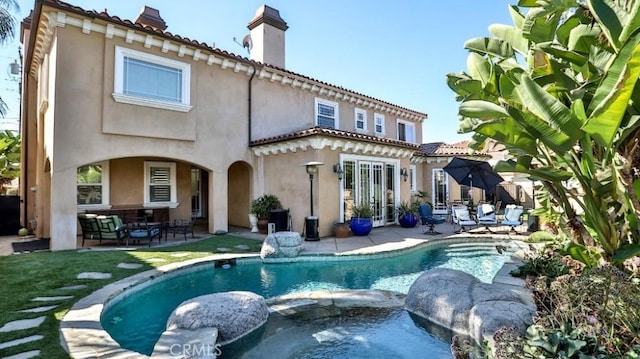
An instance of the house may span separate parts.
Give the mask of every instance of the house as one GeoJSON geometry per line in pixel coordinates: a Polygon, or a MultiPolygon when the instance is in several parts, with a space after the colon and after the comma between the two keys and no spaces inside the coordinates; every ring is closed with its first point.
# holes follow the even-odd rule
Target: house
{"type": "Polygon", "coordinates": [[[249,59],[170,32],[158,10],[145,6],[134,22],[103,11],[86,10],[58,0],[37,0],[32,14],[22,22],[21,36],[24,45],[22,106],[23,172],[21,180],[22,224],[29,223],[39,238],[51,238],[51,250],[75,249],[77,245],[77,213],[119,208],[167,209],[165,220],[188,217],[193,213],[207,222],[209,232],[226,231],[232,226],[248,227],[249,201],[265,193],[275,194],[290,211],[294,231],[300,231],[310,211],[311,189],[321,237],[331,234],[334,222],[349,218],[352,204],[371,202],[375,208],[374,226],[396,223],[392,207],[422,187],[416,179],[428,180],[432,174],[424,173],[420,145],[425,114],[286,70],[285,36],[288,26],[276,9],[262,5],[248,24],[251,36],[244,41],[251,49],[249,59]],[[313,161],[323,163],[312,182],[301,164],[313,161]]]}

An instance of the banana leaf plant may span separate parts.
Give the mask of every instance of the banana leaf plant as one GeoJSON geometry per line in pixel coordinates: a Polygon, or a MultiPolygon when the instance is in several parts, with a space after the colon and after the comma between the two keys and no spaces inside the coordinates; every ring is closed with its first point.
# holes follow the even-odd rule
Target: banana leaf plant
{"type": "Polygon", "coordinates": [[[510,160],[497,162],[496,171],[526,173],[543,187],[539,193],[547,199],[540,210],[558,213],[563,216],[571,237],[577,246],[599,246],[604,258],[617,264],[632,256],[640,254],[638,216],[640,208],[639,196],[640,182],[636,174],[640,169],[640,28],[640,1],[598,0],[562,0],[546,1],[520,0],[517,4],[508,7],[514,25],[495,24],[489,27],[490,37],[469,39],[464,46],[469,52],[466,72],[447,75],[447,82],[459,101],[460,133],[473,133],[471,147],[480,150],[489,139],[502,143],[510,153],[510,160]]]}

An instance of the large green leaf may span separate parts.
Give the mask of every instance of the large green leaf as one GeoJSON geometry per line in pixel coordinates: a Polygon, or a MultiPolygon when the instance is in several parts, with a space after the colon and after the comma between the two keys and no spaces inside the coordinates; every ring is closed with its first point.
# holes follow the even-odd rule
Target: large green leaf
{"type": "Polygon", "coordinates": [[[560,131],[569,136],[572,142],[583,136],[581,132],[576,130],[583,124],[562,102],[550,95],[534,81],[525,74],[520,77],[520,83],[516,86],[519,93],[523,100],[523,102],[530,111],[546,122],[553,125],[560,131]]]}
{"type": "Polygon", "coordinates": [[[481,37],[468,40],[463,44],[464,48],[473,51],[475,51],[481,54],[487,54],[500,57],[507,58],[514,56],[514,52],[510,44],[506,42],[499,39],[489,38],[484,38],[481,37]]]}
{"type": "Polygon", "coordinates": [[[467,66],[469,73],[473,79],[478,80],[482,83],[483,87],[487,85],[492,79],[492,73],[491,64],[489,61],[479,54],[471,51],[467,59],[467,66]]]}
{"type": "Polygon", "coordinates": [[[556,31],[556,38],[560,44],[561,44],[568,49],[569,40],[571,33],[572,29],[581,24],[580,19],[575,16],[573,16],[568,19],[562,24],[560,25],[556,31]]]}
{"type": "Polygon", "coordinates": [[[588,6],[592,14],[602,26],[602,30],[612,46],[617,50],[623,47],[625,42],[640,28],[640,19],[638,15],[640,7],[640,2],[636,1],[604,0],[587,0],[588,6]]]}
{"type": "Polygon", "coordinates": [[[610,146],[626,112],[631,97],[640,73],[640,33],[638,33],[625,44],[609,69],[601,84],[599,85],[588,109],[589,119],[583,127],[584,131],[590,133],[594,139],[604,146],[610,146]]]}
{"type": "Polygon", "coordinates": [[[512,19],[512,21],[514,25],[517,29],[521,29],[524,22],[525,17],[524,17],[517,6],[513,5],[509,5],[508,10],[509,8],[509,13],[512,19]]]}
{"type": "Polygon", "coordinates": [[[525,18],[522,28],[523,36],[529,40],[536,43],[550,41],[554,39],[555,35],[555,31],[561,16],[555,15],[549,16],[548,12],[544,9],[540,7],[534,7],[529,10],[525,18]]]}
{"type": "Polygon", "coordinates": [[[545,42],[537,45],[537,47],[549,54],[560,59],[573,63],[579,66],[586,64],[589,60],[587,56],[574,51],[570,51],[557,44],[550,42],[545,42]]]}
{"type": "Polygon", "coordinates": [[[571,29],[567,47],[571,51],[573,51],[587,54],[591,52],[591,47],[596,44],[599,34],[601,33],[599,25],[585,24],[580,24],[571,29]]]}
{"type": "Polygon", "coordinates": [[[508,117],[509,115],[506,110],[502,107],[494,103],[486,101],[476,100],[472,100],[470,101],[466,101],[460,105],[459,112],[460,115],[467,117],[483,119],[493,119],[497,118],[508,117]]]}
{"type": "Polygon", "coordinates": [[[558,153],[564,153],[570,150],[573,144],[569,136],[552,126],[547,122],[531,114],[525,113],[513,107],[509,107],[507,110],[513,119],[529,133],[532,137],[537,138],[548,146],[554,151],[558,153]]]}
{"type": "Polygon", "coordinates": [[[505,25],[501,24],[493,24],[489,26],[489,31],[492,35],[501,40],[507,43],[515,50],[524,55],[528,52],[529,46],[529,41],[523,37],[521,30],[512,26],[505,25]]]}
{"type": "Polygon", "coordinates": [[[574,259],[586,265],[587,267],[592,268],[597,267],[600,255],[594,252],[588,248],[582,245],[572,242],[567,242],[563,248],[564,252],[570,255],[574,259]]]}
{"type": "Polygon", "coordinates": [[[640,256],[640,244],[627,244],[620,247],[615,253],[613,257],[613,263],[617,265],[622,264],[626,260],[635,256],[640,256]]]}
{"type": "Polygon", "coordinates": [[[511,117],[496,120],[483,122],[477,125],[474,129],[476,132],[493,139],[506,146],[513,147],[532,156],[537,154],[537,140],[533,137],[520,126],[511,117]]]}

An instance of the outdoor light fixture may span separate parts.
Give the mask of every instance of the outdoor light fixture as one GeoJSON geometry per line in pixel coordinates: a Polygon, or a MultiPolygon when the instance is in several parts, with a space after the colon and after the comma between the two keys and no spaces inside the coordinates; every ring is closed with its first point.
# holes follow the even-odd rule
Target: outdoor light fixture
{"type": "Polygon", "coordinates": [[[340,163],[338,163],[334,165],[333,169],[334,173],[336,173],[339,180],[339,181],[343,179],[344,171],[341,166],[340,163]]]}
{"type": "Polygon", "coordinates": [[[400,175],[402,176],[404,181],[406,182],[408,178],[408,172],[406,168],[402,168],[400,171],[400,175]]]}
{"type": "Polygon", "coordinates": [[[314,217],[313,212],[313,180],[314,176],[318,171],[318,167],[325,164],[323,162],[312,161],[301,165],[301,166],[305,166],[306,171],[309,175],[310,187],[310,216],[305,218],[305,234],[306,240],[319,240],[318,229],[318,222],[317,217],[314,217]]]}

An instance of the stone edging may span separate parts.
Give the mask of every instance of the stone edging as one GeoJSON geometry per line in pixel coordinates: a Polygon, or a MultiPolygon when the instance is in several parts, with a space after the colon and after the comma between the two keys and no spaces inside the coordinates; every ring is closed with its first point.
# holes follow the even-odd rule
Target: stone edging
{"type": "MultiPolygon", "coordinates": [[[[119,295],[127,295],[132,288],[140,289],[153,284],[156,280],[165,279],[164,275],[204,263],[218,260],[236,258],[246,261],[259,261],[259,256],[242,256],[226,254],[222,254],[169,264],[131,276],[107,285],[76,302],[60,321],[60,343],[70,356],[77,359],[84,358],[106,357],[113,358],[148,358],[148,356],[122,348],[103,328],[100,321],[101,314],[109,305],[109,301],[119,295]]],[[[324,254],[310,255],[289,259],[288,262],[301,261],[328,260],[350,260],[359,259],[366,260],[396,256],[424,248],[426,246],[444,246],[452,244],[479,242],[483,243],[504,242],[500,240],[486,240],[478,241],[471,238],[444,238],[416,244],[411,247],[369,254],[355,253],[348,255],[328,255],[324,254]]]]}

